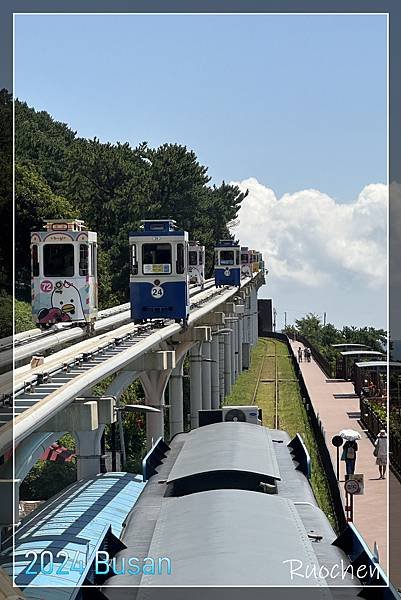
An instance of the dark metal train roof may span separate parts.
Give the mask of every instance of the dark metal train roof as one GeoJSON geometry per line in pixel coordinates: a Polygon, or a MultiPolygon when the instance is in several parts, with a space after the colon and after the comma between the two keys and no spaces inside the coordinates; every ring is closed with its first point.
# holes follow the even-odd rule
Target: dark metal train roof
{"type": "MultiPolygon", "coordinates": [[[[172,573],[168,575],[114,575],[107,580],[102,588],[103,594],[111,600],[130,600],[154,597],[150,588],[127,587],[142,585],[269,585],[273,583],[285,585],[291,574],[288,563],[280,564],[280,560],[298,556],[312,565],[317,564],[329,567],[342,561],[349,566],[349,558],[340,548],[333,545],[336,536],[325,515],[318,507],[308,480],[298,467],[287,444],[291,439],[286,432],[251,425],[245,429],[251,442],[263,430],[273,449],[280,477],[277,481],[273,495],[246,490],[230,489],[214,489],[176,497],[169,495],[167,482],[173,474],[177,462],[177,474],[182,472],[178,462],[193,434],[180,434],[173,439],[157,474],[151,477],[127,520],[122,539],[127,548],[116,554],[117,563],[121,565],[122,559],[167,556],[171,561],[172,573]],[[314,542],[309,539],[309,534],[321,536],[320,541],[314,542]]],[[[313,580],[313,586],[322,585],[322,597],[332,598],[326,585],[354,586],[348,590],[347,598],[356,597],[359,581],[349,577],[333,582],[328,576],[324,582],[313,580]]],[[[219,431],[231,431],[224,425],[234,425],[220,423],[215,430],[215,437],[220,437],[219,431]]],[[[293,579],[292,585],[308,585],[308,581],[293,579]]],[[[209,426],[197,430],[202,438],[209,426]]]]}
{"type": "MultiPolygon", "coordinates": [[[[162,505],[150,546],[149,557],[169,557],[171,564],[171,574],[164,571],[157,575],[142,575],[141,585],[203,585],[206,580],[208,585],[299,585],[299,580],[291,576],[289,559],[301,560],[303,564],[314,565],[318,570],[318,561],[309,538],[294,504],[289,500],[281,497],[241,490],[213,490],[167,500],[162,505]]],[[[328,585],[322,577],[305,580],[306,585],[321,586],[328,585]]]]}
{"type": "Polygon", "coordinates": [[[252,424],[243,422],[224,422],[213,424],[195,429],[186,435],[185,444],[173,466],[167,480],[168,484],[177,480],[210,472],[223,471],[240,471],[262,475],[272,479],[280,480],[280,473],[272,441],[267,429],[263,427],[256,427],[252,424]]]}

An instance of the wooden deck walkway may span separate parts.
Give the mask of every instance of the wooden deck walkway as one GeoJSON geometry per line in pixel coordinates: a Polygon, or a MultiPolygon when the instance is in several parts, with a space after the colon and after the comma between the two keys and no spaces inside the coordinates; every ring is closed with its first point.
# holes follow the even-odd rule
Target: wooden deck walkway
{"type": "MultiPolygon", "coordinates": [[[[350,428],[357,430],[360,434],[362,439],[358,441],[358,449],[355,472],[364,474],[364,480],[365,486],[364,495],[356,496],[354,500],[354,524],[372,551],[375,541],[378,547],[380,564],[387,573],[388,561],[388,549],[387,538],[388,492],[389,476],[392,486],[401,486],[394,476],[388,471],[384,480],[379,479],[379,474],[373,453],[373,445],[366,433],[361,427],[358,421],[359,413],[359,398],[355,396],[352,383],[339,380],[328,380],[318,365],[312,358],[311,362],[301,362],[301,369],[315,412],[319,414],[326,436],[326,442],[330,452],[334,468],[336,470],[336,448],[332,445],[331,440],[341,429],[350,428]]],[[[340,460],[340,489],[344,492],[344,484],[345,462],[340,460]]],[[[299,345],[303,350],[303,345],[297,341],[291,343],[296,356],[299,345]]],[[[398,585],[393,579],[395,569],[391,568],[392,583],[398,585]]]]}

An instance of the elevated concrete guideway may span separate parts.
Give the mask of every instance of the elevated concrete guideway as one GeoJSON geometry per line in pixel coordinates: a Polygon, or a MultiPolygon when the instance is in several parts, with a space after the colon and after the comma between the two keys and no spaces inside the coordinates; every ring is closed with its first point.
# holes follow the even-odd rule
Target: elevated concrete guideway
{"type": "Polygon", "coordinates": [[[0,531],[18,519],[19,485],[35,462],[44,443],[53,443],[65,430],[73,433],[77,443],[77,471],[79,479],[94,477],[100,472],[102,455],[101,440],[105,425],[118,421],[122,429],[122,418],[119,411],[119,398],[127,387],[136,379],[140,379],[145,396],[145,405],[157,410],[146,410],[146,441],[149,449],[165,432],[165,391],[169,385],[169,437],[185,430],[183,406],[183,361],[190,352],[191,387],[190,392],[191,427],[198,427],[198,410],[217,407],[220,399],[226,397],[242,370],[248,366],[250,350],[257,340],[257,290],[265,282],[263,270],[242,279],[239,287],[216,288],[213,284],[195,294],[191,290],[191,307],[187,328],[171,321],[141,325],[127,324],[103,335],[90,338],[46,358],[38,367],[22,366],[15,373],[13,406],[11,394],[4,398],[0,410],[0,455],[8,455],[14,441],[15,457],[7,456],[0,468],[0,494],[6,500],[0,508],[0,531]],[[93,387],[112,374],[114,378],[100,399],[93,392],[93,387]]]}
{"type": "MultiPolygon", "coordinates": [[[[310,363],[303,361],[300,366],[313,406],[321,421],[325,432],[326,442],[336,471],[336,448],[332,445],[331,440],[341,429],[352,428],[360,433],[361,438],[358,442],[358,448],[355,472],[364,474],[365,491],[363,495],[355,497],[354,506],[354,523],[364,539],[373,552],[375,541],[379,551],[380,564],[386,572],[388,565],[387,525],[388,501],[388,480],[380,480],[378,470],[373,453],[373,445],[366,433],[361,427],[357,417],[360,411],[359,404],[359,398],[355,395],[352,383],[339,380],[329,380],[315,361],[312,358],[310,363]]],[[[340,460],[340,481],[339,485],[344,499],[344,482],[345,462],[340,460]]],[[[298,341],[291,341],[291,345],[296,357],[298,347],[304,349],[304,345],[298,341]]],[[[389,478],[394,476],[388,473],[389,478]]]]}

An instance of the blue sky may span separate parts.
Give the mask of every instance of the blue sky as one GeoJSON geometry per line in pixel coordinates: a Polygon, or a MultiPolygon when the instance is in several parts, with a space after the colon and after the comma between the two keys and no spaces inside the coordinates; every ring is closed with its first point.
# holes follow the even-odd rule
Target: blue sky
{"type": "MultiPolygon", "coordinates": [[[[201,163],[208,166],[213,183],[254,179],[280,196],[312,188],[330,196],[338,203],[353,203],[366,185],[386,182],[386,16],[335,16],[262,15],[250,16],[161,15],[69,16],[16,15],[15,35],[15,91],[17,96],[38,110],[47,110],[56,119],[67,123],[82,137],[97,137],[104,141],[127,141],[134,146],[145,140],[153,147],[169,141],[182,143],[195,151],[201,163]]],[[[375,302],[385,306],[382,288],[375,302]]],[[[335,315],[338,321],[346,319],[343,308],[335,315]]],[[[386,324],[384,318],[371,318],[386,324]]],[[[355,296],[355,319],[358,303],[355,296]]]]}

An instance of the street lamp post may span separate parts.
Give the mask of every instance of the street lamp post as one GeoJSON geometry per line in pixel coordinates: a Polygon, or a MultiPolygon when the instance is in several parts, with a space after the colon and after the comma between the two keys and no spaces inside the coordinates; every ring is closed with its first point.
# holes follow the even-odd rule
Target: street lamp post
{"type": "MultiPolygon", "coordinates": [[[[135,412],[156,413],[160,413],[161,411],[154,407],[146,405],[136,404],[125,404],[127,405],[116,406],[115,411],[117,415],[117,419],[119,427],[120,443],[120,448],[122,456],[122,463],[121,468],[124,469],[126,462],[126,451],[124,433],[122,415],[122,413],[127,412],[135,412]]],[[[115,429],[116,428],[112,427],[112,464],[116,469],[116,461],[115,454],[116,450],[115,437],[115,429]]]]}

